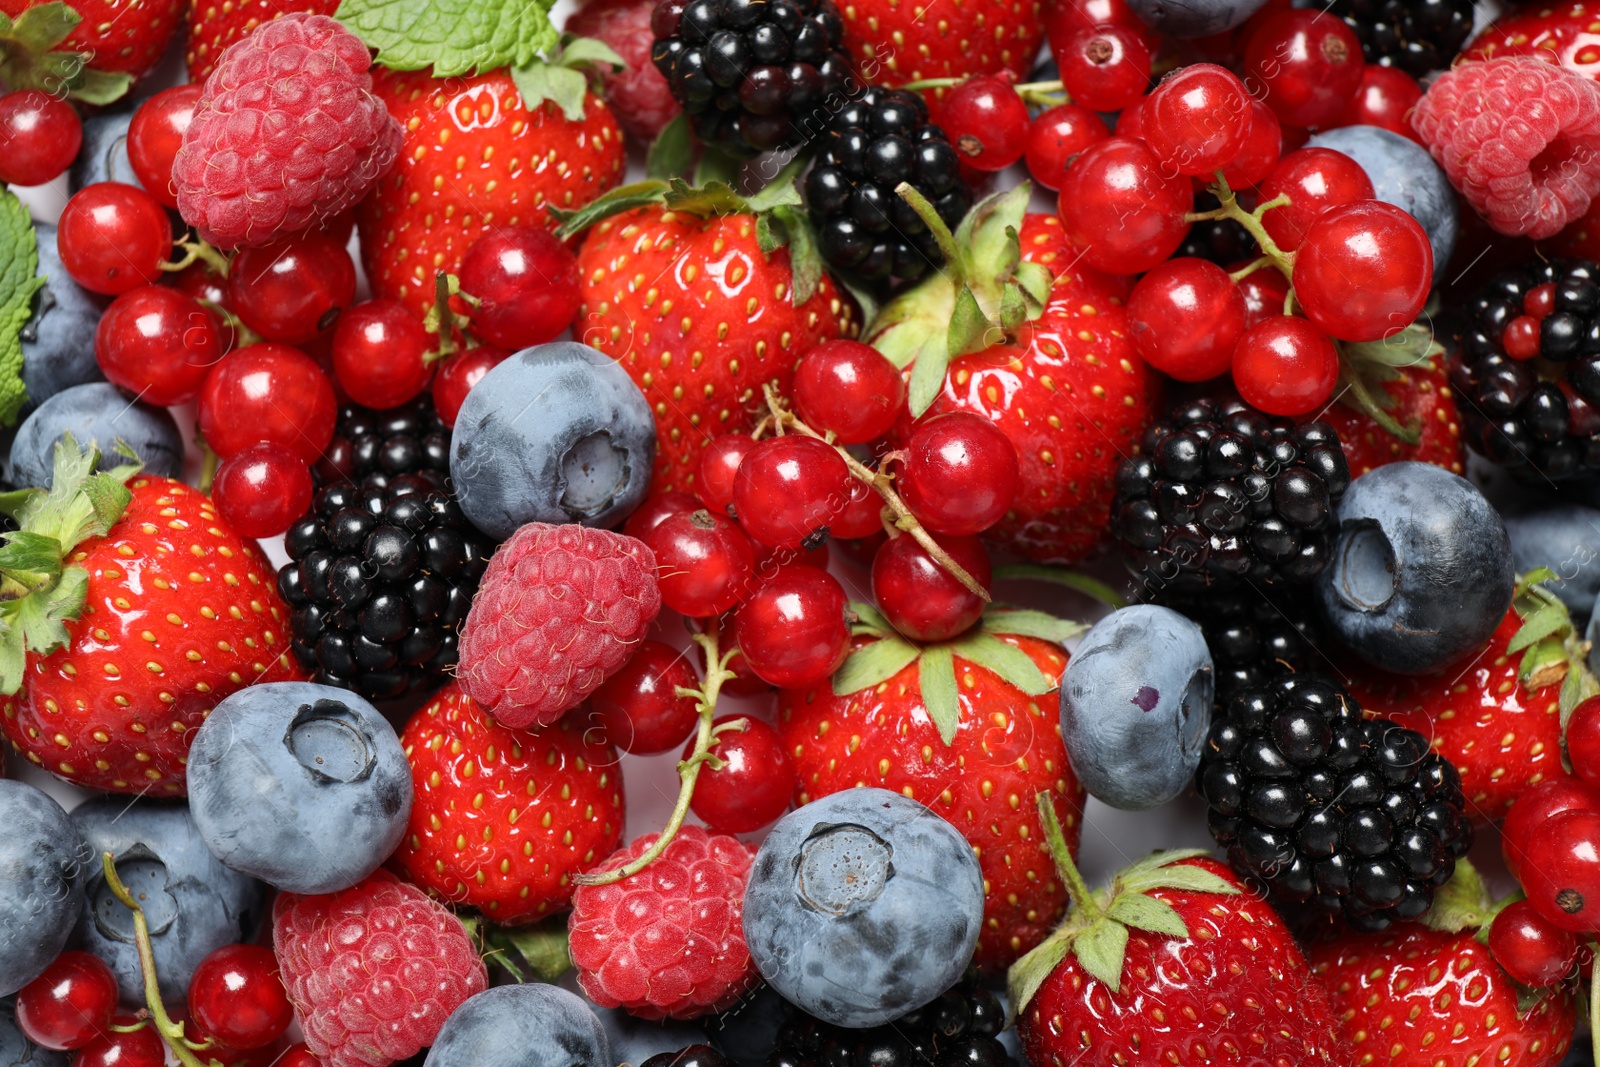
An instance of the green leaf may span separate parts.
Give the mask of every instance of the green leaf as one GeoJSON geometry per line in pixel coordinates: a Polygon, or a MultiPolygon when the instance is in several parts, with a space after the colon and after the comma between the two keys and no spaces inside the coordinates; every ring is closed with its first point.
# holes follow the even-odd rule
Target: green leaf
{"type": "Polygon", "coordinates": [[[833,676],[832,688],[835,695],[843,696],[877,686],[890,679],[917,658],[920,649],[901,638],[890,636],[863,646],[851,653],[833,676]]]}
{"type": "Polygon", "coordinates": [[[1131,875],[1125,872],[1116,880],[1119,891],[1141,893],[1156,889],[1168,889],[1186,892],[1222,895],[1237,895],[1241,890],[1220,875],[1195,865],[1168,861],[1168,865],[1131,875]]]}
{"type": "Polygon", "coordinates": [[[671,210],[681,211],[701,217],[734,214],[750,211],[748,204],[729,184],[718,181],[710,181],[693,187],[681,178],[668,179],[668,190],[664,198],[665,205],[671,210]]]}
{"type": "Polygon", "coordinates": [[[1014,273],[1016,282],[1029,302],[1030,317],[1037,317],[1048,302],[1054,279],[1048,267],[1042,264],[1028,261],[1019,262],[1014,273]]]}
{"type": "Polygon", "coordinates": [[[950,650],[957,656],[992,672],[1027,695],[1042,695],[1056,688],[1055,684],[1041,672],[1035,663],[1025,652],[985,631],[979,629],[949,643],[950,650]]]}
{"type": "Polygon", "coordinates": [[[602,66],[610,67],[615,71],[627,70],[628,64],[621,56],[602,41],[596,38],[563,34],[559,58],[559,62],[564,66],[597,69],[602,66]]]}
{"type": "Polygon", "coordinates": [[[682,176],[690,167],[693,155],[693,142],[686,113],[679,112],[662,130],[648,150],[646,158],[646,174],[648,178],[664,181],[670,178],[682,176]]]}
{"type": "Polygon", "coordinates": [[[1029,308],[1020,288],[1014,283],[1008,282],[1003,288],[999,314],[999,325],[1002,331],[1009,333],[1019,328],[1029,318],[1029,308]]]}
{"type": "Polygon", "coordinates": [[[1107,916],[1134,928],[1174,938],[1186,938],[1190,935],[1186,923],[1170,905],[1156,898],[1140,893],[1125,892],[1115,897],[1107,909],[1107,916]]]}
{"type": "Polygon", "coordinates": [[[973,290],[985,314],[993,320],[1000,315],[1003,290],[1021,261],[1020,234],[1031,193],[1031,184],[1025,181],[1009,189],[989,196],[974,206],[958,226],[955,235],[955,244],[964,257],[963,276],[973,290]]]}
{"type": "Polygon", "coordinates": [[[1119,891],[1136,878],[1140,878],[1171,866],[1174,870],[1195,869],[1178,866],[1188,859],[1210,856],[1207,851],[1199,849],[1180,849],[1154,852],[1122,869],[1117,875],[1116,887],[1119,891]]]}
{"type": "Polygon", "coordinates": [[[557,44],[559,36],[548,15],[554,0],[342,0],[334,16],[378,53],[378,63],[393,70],[415,70],[431,66],[435,76],[446,77],[504,67],[524,67],[557,44]]]}
{"type": "Polygon", "coordinates": [[[96,106],[109,105],[123,98],[133,86],[134,78],[129,73],[100,71],[86,67],[76,85],[69,89],[68,96],[73,100],[96,106]]]}
{"type": "Polygon", "coordinates": [[[1508,643],[1506,650],[1508,654],[1520,651],[1551,635],[1571,626],[1570,617],[1564,606],[1559,601],[1543,607],[1526,618],[1516,633],[1508,643]]]}
{"type": "MultiPolygon", "coordinates": [[[[957,294],[955,306],[946,336],[946,348],[950,359],[973,352],[981,351],[1003,339],[1003,334],[985,314],[971,289],[963,287],[957,294]]],[[[914,414],[920,414],[921,410],[915,410],[914,414]]]]}
{"type": "Polygon", "coordinates": [[[950,357],[948,346],[931,338],[929,346],[916,355],[908,388],[908,407],[914,418],[926,412],[943,388],[950,357]]]}
{"type": "Polygon", "coordinates": [[[1128,605],[1127,599],[1108,585],[1087,575],[1065,568],[1034,564],[1012,564],[993,568],[994,580],[1029,580],[1042,581],[1065,586],[1089,596],[1113,609],[1119,609],[1128,605]]]}
{"type": "Polygon", "coordinates": [[[563,209],[547,208],[548,212],[561,223],[555,234],[565,240],[577,235],[596,223],[637,208],[661,204],[669,189],[665,181],[647,180],[616,188],[579,209],[568,211],[563,209]]]}
{"type": "Polygon", "coordinates": [[[32,591],[43,588],[54,582],[61,575],[63,554],[60,542],[46,535],[20,530],[6,533],[4,544],[0,546],[0,572],[32,591]]]}
{"type": "Polygon", "coordinates": [[[1480,929],[1491,915],[1492,906],[1487,887],[1478,871],[1468,860],[1458,860],[1452,878],[1435,892],[1433,904],[1421,921],[1432,929],[1449,932],[1480,929]]]}
{"type": "Polygon", "coordinates": [[[6,36],[35,53],[46,53],[56,50],[82,21],[82,16],[65,3],[56,0],[24,10],[10,26],[6,36]]]}
{"type": "Polygon", "coordinates": [[[554,982],[573,966],[569,948],[568,927],[564,917],[527,926],[508,928],[494,928],[487,933],[486,940],[491,946],[513,949],[522,963],[541,981],[554,982]]]}
{"type": "Polygon", "coordinates": [[[529,63],[511,68],[510,75],[520,94],[527,109],[531,111],[546,101],[554,103],[569,122],[583,121],[585,100],[588,88],[588,79],[583,71],[535,59],[529,63]]]}
{"type": "Polygon", "coordinates": [[[858,628],[872,631],[882,634],[893,634],[894,632],[887,620],[875,606],[861,601],[849,601],[848,606],[849,610],[856,616],[858,628]]]}
{"type": "Polygon", "coordinates": [[[742,161],[719,148],[706,145],[693,173],[693,182],[697,187],[717,181],[731,186],[735,184],[742,166],[742,161]]]}
{"type": "Polygon", "coordinates": [[[842,277],[835,280],[854,299],[861,314],[862,323],[871,323],[877,315],[880,307],[875,295],[867,289],[846,277],[842,277]]]}
{"type": "Polygon", "coordinates": [[[798,307],[809,301],[819,288],[824,272],[824,264],[810,227],[803,212],[796,208],[786,206],[777,208],[760,218],[773,217],[781,221],[787,236],[792,280],[790,291],[792,305],[798,307]]]}
{"type": "Polygon", "coordinates": [[[1120,982],[1129,934],[1127,926],[1110,918],[1101,917],[1078,935],[1072,946],[1074,955],[1085,971],[1104,984],[1114,993],[1120,992],[1120,982]]]}
{"type": "Polygon", "coordinates": [[[25,387],[21,377],[22,363],[21,332],[32,316],[34,294],[46,284],[37,274],[37,246],[35,233],[27,210],[9,189],[0,189],[0,424],[13,425],[26,398],[25,387]]]}
{"type": "Polygon", "coordinates": [[[27,651],[45,655],[68,644],[69,636],[64,624],[81,613],[87,594],[88,574],[81,566],[70,565],[63,570],[60,579],[53,587],[0,603],[0,691],[13,695],[22,685],[27,651]]]}
{"type": "Polygon", "coordinates": [[[1357,364],[1375,364],[1402,369],[1426,364],[1435,356],[1443,354],[1445,348],[1436,341],[1431,325],[1420,319],[1407,327],[1378,340],[1363,342],[1343,342],[1341,346],[1346,359],[1357,364]]]}
{"type": "Polygon", "coordinates": [[[1012,965],[1007,974],[1007,991],[1011,1003],[1013,1017],[1020,1016],[1044,982],[1066,956],[1072,947],[1072,938],[1063,930],[1058,930],[1012,965]]]}
{"type": "Polygon", "coordinates": [[[759,213],[782,207],[800,207],[803,203],[797,182],[808,160],[803,156],[796,156],[760,189],[744,199],[748,210],[759,213]]]}
{"type": "Polygon", "coordinates": [[[1087,631],[1088,627],[1085,623],[1068,620],[1040,611],[1012,608],[999,605],[991,605],[984,610],[983,628],[990,633],[1033,637],[1058,643],[1062,643],[1087,631]]]}
{"type": "Polygon", "coordinates": [[[960,705],[951,649],[943,645],[934,645],[923,649],[919,663],[919,686],[924,705],[946,746],[953,742],[959,725],[960,705]]]}
{"type": "Polygon", "coordinates": [[[1514,594],[1514,598],[1522,598],[1533,586],[1545,583],[1559,581],[1559,577],[1550,567],[1537,567],[1520,576],[1514,594]]]}

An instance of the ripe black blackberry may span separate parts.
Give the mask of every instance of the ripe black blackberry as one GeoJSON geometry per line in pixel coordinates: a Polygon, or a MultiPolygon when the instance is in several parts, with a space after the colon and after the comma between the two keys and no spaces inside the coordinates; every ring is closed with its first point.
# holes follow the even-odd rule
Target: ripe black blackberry
{"type": "Polygon", "coordinates": [[[1449,67],[1473,30],[1474,0],[1333,0],[1331,8],[1354,32],[1360,41],[1367,62],[1396,67],[1417,78],[1449,67]]]}
{"type": "Polygon", "coordinates": [[[1286,674],[1315,668],[1322,662],[1316,651],[1318,634],[1309,592],[1301,586],[1261,586],[1208,592],[1198,596],[1169,598],[1165,604],[1200,625],[1214,662],[1216,701],[1225,704],[1235,692],[1267,683],[1286,674]]]}
{"type": "Polygon", "coordinates": [[[1261,879],[1275,896],[1284,901],[1312,902],[1342,915],[1360,930],[1382,929],[1395,919],[1417,919],[1431,906],[1435,889],[1448,881],[1473,840],[1458,773],[1421,735],[1384,719],[1364,720],[1357,702],[1331,679],[1303,672],[1238,692],[1213,722],[1197,774],[1197,788],[1209,805],[1209,829],[1239,873],[1261,879]]]}
{"type": "Polygon", "coordinates": [[[819,155],[805,182],[805,199],[817,229],[819,251],[831,266],[868,282],[897,278],[915,281],[943,261],[938,245],[925,223],[895,189],[907,181],[931,203],[945,224],[953,229],[972,205],[971,193],[961,181],[958,153],[943,130],[930,122],[928,108],[919,93],[870,87],[835,115],[822,141],[819,155]]]}
{"type": "Polygon", "coordinates": [[[826,100],[847,90],[851,64],[841,45],[844,23],[832,0],[663,0],[652,13],[652,61],[667,80],[670,92],[689,116],[694,131],[701,141],[752,154],[794,143],[816,133],[807,126],[820,126],[826,100]]]}
{"type": "Polygon", "coordinates": [[[654,1055],[643,1061],[640,1067],[735,1067],[734,1063],[710,1046],[705,1044],[698,1044],[685,1047],[675,1052],[664,1052],[654,1055]]]}
{"type": "Polygon", "coordinates": [[[1111,531],[1122,543],[1130,568],[1157,597],[1183,596],[1210,589],[1265,583],[1307,584],[1326,567],[1337,525],[1334,509],[1351,479],[1336,431],[1320,421],[1297,425],[1290,419],[1270,418],[1238,401],[1200,401],[1180,407],[1145,432],[1142,454],[1125,459],[1117,472],[1111,531]]]}
{"type": "MultiPolygon", "coordinates": [[[[1260,254],[1256,243],[1240,223],[1231,219],[1216,219],[1192,224],[1186,237],[1172,258],[1193,257],[1204,259],[1225,267],[1257,258],[1260,254]]],[[[1203,191],[1196,195],[1194,210],[1197,214],[1220,208],[1220,202],[1211,192],[1203,191]]]]}
{"type": "Polygon", "coordinates": [[[333,438],[313,472],[318,486],[344,480],[383,488],[393,476],[427,470],[448,477],[451,432],[437,416],[429,395],[425,393],[414,401],[393,409],[378,411],[350,404],[340,410],[333,438]]]}
{"type": "Polygon", "coordinates": [[[780,1029],[766,1067],[1014,1067],[1014,1063],[996,1037],[1005,1026],[1005,1012],[996,995],[974,982],[951,988],[929,1004],[883,1026],[861,1030],[835,1027],[791,1007],[789,1017],[780,1029]]]}
{"type": "Polygon", "coordinates": [[[1466,309],[1467,321],[1450,369],[1451,382],[1465,400],[1460,406],[1465,437],[1471,449],[1529,481],[1559,481],[1600,475],[1600,267],[1591,261],[1539,261],[1498,275],[1466,309]],[[1519,333],[1530,340],[1537,330],[1538,352],[1531,352],[1515,343],[1519,333]],[[1516,348],[1516,359],[1507,347],[1508,336],[1516,348]]]}

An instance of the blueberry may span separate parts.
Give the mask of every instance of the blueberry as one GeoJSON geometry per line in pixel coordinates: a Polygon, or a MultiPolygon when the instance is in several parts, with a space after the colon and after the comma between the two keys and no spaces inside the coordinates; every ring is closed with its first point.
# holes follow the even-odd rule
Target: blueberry
{"type": "Polygon", "coordinates": [[[91,857],[81,835],[56,801],[36,788],[17,781],[0,779],[0,826],[7,828],[0,836],[0,996],[14,993],[38,976],[65,947],[82,911],[84,877],[91,857]]]}
{"type": "Polygon", "coordinates": [[[1129,0],[1128,6],[1151,28],[1174,37],[1185,38],[1209,36],[1237,28],[1265,4],[1265,0],[1129,0]]]}
{"type": "Polygon", "coordinates": [[[611,1067],[618,1062],[611,1054],[604,1026],[581,998],[554,985],[525,984],[495,987],[469,998],[446,1020],[425,1059],[423,1067],[525,1067],[531,1063],[543,1067],[611,1067]]]}
{"type": "Polygon", "coordinates": [[[1557,574],[1558,580],[1548,584],[1579,622],[1586,618],[1600,592],[1600,510],[1574,503],[1550,503],[1538,509],[1506,515],[1504,519],[1517,571],[1521,573],[1545,566],[1557,574]]]}
{"type": "Polygon", "coordinates": [[[609,357],[588,346],[572,342],[559,342],[527,348],[498,365],[471,390],[456,421],[451,453],[451,476],[464,514],[485,533],[502,541],[527,522],[580,522],[593,526],[615,525],[642,501],[650,484],[655,448],[655,426],[648,402],[624,370],[609,357]]]}
{"type": "Polygon", "coordinates": [[[1199,626],[1170,608],[1136,604],[1110,614],[1091,629],[1069,661],[1060,691],[1061,731],[1073,769],[1090,794],[1113,807],[1128,810],[1147,810],[1176,798],[1194,776],[1210,724],[1214,679],[1213,661],[1199,626]]]}
{"type": "Polygon", "coordinates": [[[66,272],[57,249],[57,228],[53,223],[35,222],[38,262],[37,273],[46,283],[33,297],[32,314],[20,332],[23,361],[22,376],[27,396],[24,415],[51,397],[75,385],[103,380],[94,353],[94,335],[108,300],[81,287],[66,272]]]}
{"type": "Polygon", "coordinates": [[[67,1053],[47,1050],[33,1044],[25,1037],[15,1023],[13,1009],[9,1004],[0,1003],[0,1067],[67,1067],[67,1053]]]}
{"type": "Polygon", "coordinates": [[[1364,169],[1374,186],[1375,198],[1398,206],[1413,216],[1429,236],[1432,246],[1436,276],[1442,275],[1451,258],[1458,234],[1458,217],[1455,193],[1443,171],[1421,145],[1389,130],[1370,125],[1355,125],[1318,133],[1307,142],[1308,146],[1324,147],[1347,154],[1364,169]]]}
{"type": "Polygon", "coordinates": [[[927,1003],[955,983],[968,966],[979,934],[983,910],[983,880],[973,849],[949,823],[916,801],[883,789],[863,787],[831,794],[784,816],[770,831],[755,860],[745,894],[743,924],[750,952],[762,977],[784,998],[825,1022],[856,1029],[887,1023],[927,1003]]]}
{"type": "Polygon", "coordinates": [[[370,703],[350,691],[313,683],[283,682],[249,686],[222,700],[196,734],[188,762],[188,788],[201,836],[221,862],[285,891],[309,894],[334,892],[350,887],[372,873],[401,842],[414,798],[409,765],[392,727],[370,703]]]}
{"type": "Polygon", "coordinates": [[[84,119],[82,146],[68,173],[69,191],[75,193],[90,184],[109,181],[143,187],[130,165],[126,147],[128,131],[136,108],[130,107],[100,112],[84,119]]]}
{"type": "Polygon", "coordinates": [[[116,441],[123,441],[143,460],[145,473],[177,478],[182,472],[183,440],[170,412],[130,400],[109,383],[98,382],[74,386],[47,399],[19,427],[10,452],[12,480],[17,486],[51,486],[55,445],[64,433],[71,432],[82,447],[94,442],[102,451],[101,468],[113,467],[127,461],[111,452],[116,441]]]}
{"type": "Polygon", "coordinates": [[[615,1063],[641,1064],[658,1053],[671,1052],[706,1041],[706,1032],[695,1023],[668,1019],[656,1021],[639,1018],[620,1008],[605,1008],[594,1003],[584,994],[577,980],[577,970],[569,970],[557,981],[560,987],[578,997],[600,1022],[607,1037],[607,1043],[615,1063]]]}
{"type": "Polygon", "coordinates": [[[1501,518],[1472,483],[1431,463],[1405,462],[1384,465],[1354,480],[1338,508],[1341,527],[1330,564],[1317,581],[1318,608],[1326,624],[1356,654],[1375,666],[1401,674],[1426,674],[1479,647],[1501,623],[1511,600],[1515,580],[1511,544],[1501,518]]]}
{"type": "Polygon", "coordinates": [[[169,1003],[184,1003],[190,978],[203,958],[221,946],[250,940],[264,914],[265,886],[225,867],[210,854],[195,825],[188,804],[106,797],[78,806],[70,816],[93,853],[79,931],[80,946],[105,960],[115,972],[124,1002],[144,1004],[145,997],[131,911],[118,900],[106,882],[98,859],[104,852],[112,853],[120,879],[141,904],[148,926],[162,998],[169,1003]]]}

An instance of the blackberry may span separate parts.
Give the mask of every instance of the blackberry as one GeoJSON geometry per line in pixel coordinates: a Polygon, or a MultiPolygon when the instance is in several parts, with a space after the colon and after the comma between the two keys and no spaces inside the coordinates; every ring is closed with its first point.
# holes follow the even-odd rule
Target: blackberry
{"type": "Polygon", "coordinates": [[[1316,650],[1319,638],[1309,591],[1301,587],[1261,587],[1207,592],[1204,596],[1171,598],[1166,604],[1200,625],[1215,666],[1215,692],[1218,703],[1225,703],[1235,692],[1267,683],[1281,676],[1314,667],[1321,660],[1316,650]]]}
{"type": "Polygon", "coordinates": [[[943,130],[930,122],[926,103],[916,92],[870,87],[839,111],[827,128],[816,164],[805,178],[805,198],[818,232],[818,248],[829,265],[868,282],[897,278],[914,281],[943,260],[932,232],[895,189],[907,181],[932,203],[940,218],[953,230],[973,203],[971,193],[961,181],[958,153],[943,130]]]}
{"type": "Polygon", "coordinates": [[[998,1037],[1006,1022],[1004,1008],[992,992],[973,982],[952,988],[928,1004],[886,1025],[862,1030],[835,1027],[791,1007],[789,1017],[780,1028],[766,1067],[1015,1067],[998,1037]]]}
{"type": "Polygon", "coordinates": [[[734,1063],[707,1044],[697,1044],[686,1047],[675,1052],[664,1052],[654,1055],[643,1061],[640,1067],[735,1067],[734,1063]]]}
{"type": "Polygon", "coordinates": [[[1334,508],[1350,482],[1348,466],[1336,433],[1328,424],[1269,417],[1239,402],[1202,400],[1180,407],[1145,432],[1142,454],[1125,459],[1118,470],[1111,528],[1124,547],[1129,566],[1152,591],[1168,597],[1251,583],[1309,583],[1327,566],[1337,525],[1334,508]]]}
{"type": "MultiPolygon", "coordinates": [[[[1237,262],[1255,260],[1261,254],[1254,240],[1239,222],[1231,219],[1217,219],[1192,224],[1186,237],[1172,258],[1195,257],[1210,261],[1226,268],[1232,268],[1237,262]]],[[[1211,192],[1203,191],[1197,194],[1194,209],[1197,214],[1220,208],[1220,202],[1211,192]]]]}
{"type": "Polygon", "coordinates": [[[1451,383],[1467,401],[1460,405],[1465,438],[1472,449],[1526,481],[1552,482],[1600,475],[1600,267],[1589,261],[1539,261],[1497,275],[1468,306],[1458,354],[1450,366],[1451,383]],[[1537,332],[1537,352],[1519,346],[1515,357],[1506,346],[1521,333],[1529,345],[1537,332]]]}
{"type": "Polygon", "coordinates": [[[426,470],[448,477],[451,432],[437,416],[428,393],[407,404],[380,412],[351,404],[340,410],[333,438],[313,472],[318,485],[341,481],[351,481],[382,488],[392,476],[426,470]]]}
{"type": "Polygon", "coordinates": [[[832,0],[662,0],[652,13],[652,62],[667,80],[670,91],[688,115],[698,139],[750,155],[814,137],[826,122],[828,98],[840,98],[852,83],[849,59],[841,44],[844,22],[832,0]]]}
{"type": "Polygon", "coordinates": [[[1470,34],[1473,26],[1474,0],[1333,0],[1330,10],[1348,25],[1360,41],[1366,62],[1395,67],[1419,79],[1428,74],[1449,68],[1470,34]]]}
{"type": "Polygon", "coordinates": [[[1208,803],[1210,831],[1241,875],[1258,877],[1279,900],[1313,903],[1340,913],[1357,929],[1378,930],[1396,919],[1417,919],[1431,907],[1435,889],[1448,881],[1473,840],[1458,772],[1419,734],[1384,719],[1364,720],[1357,701],[1330,679],[1303,672],[1238,692],[1212,725],[1197,773],[1196,786],[1208,803]]]}

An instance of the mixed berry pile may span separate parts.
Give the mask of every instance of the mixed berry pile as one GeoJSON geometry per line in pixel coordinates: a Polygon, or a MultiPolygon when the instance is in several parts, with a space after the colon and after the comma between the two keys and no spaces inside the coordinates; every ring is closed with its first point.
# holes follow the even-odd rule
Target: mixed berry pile
{"type": "Polygon", "coordinates": [[[1589,7],[1462,0],[962,0],[579,0],[192,0],[0,0],[0,628],[0,1067],[1358,1067],[1593,1067],[1600,1038],[1600,88],[1589,7]],[[1086,842],[1122,853],[1107,877],[1086,842]]]}

